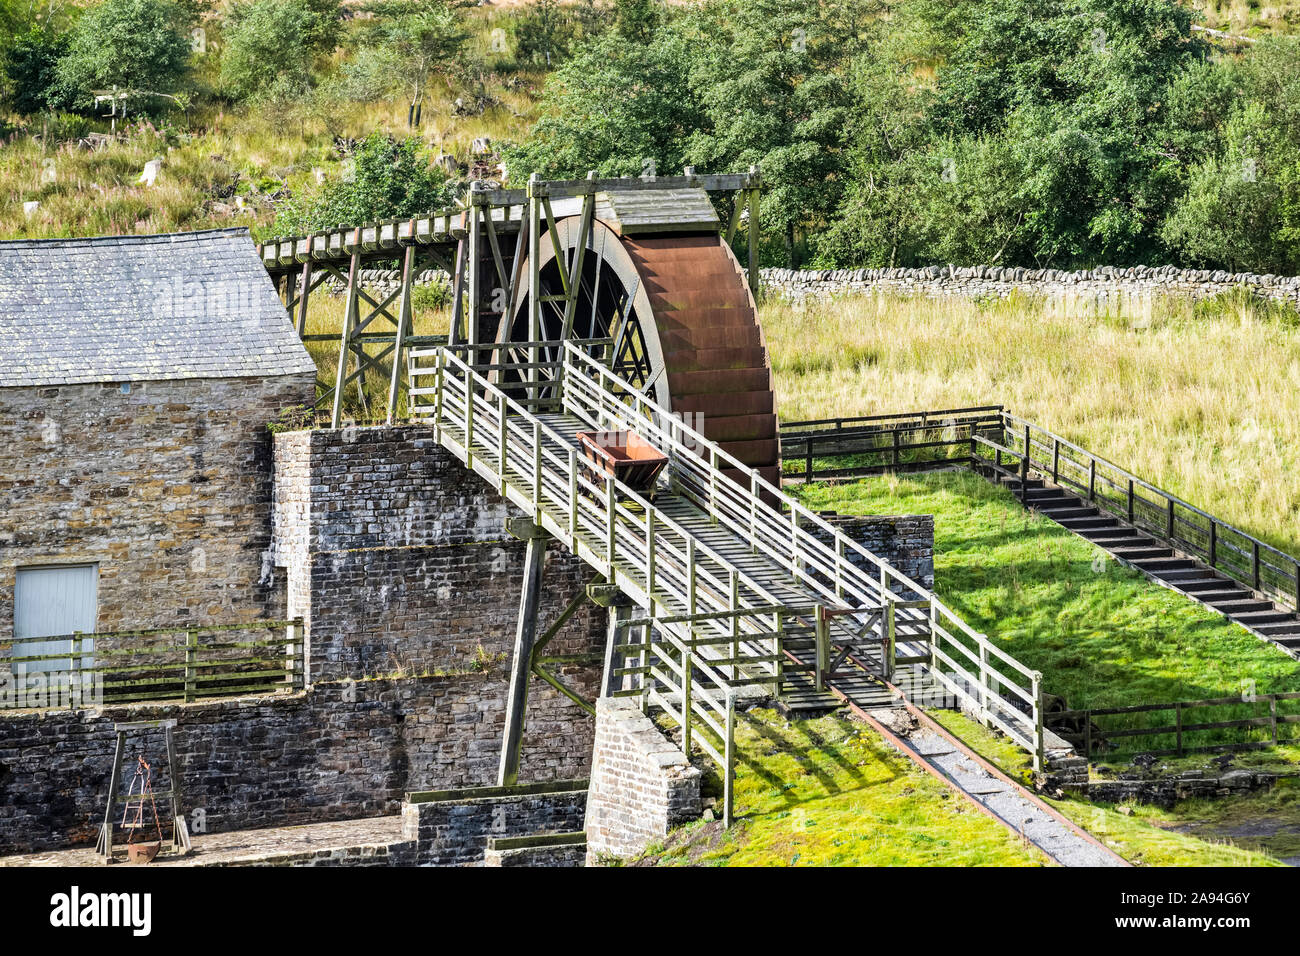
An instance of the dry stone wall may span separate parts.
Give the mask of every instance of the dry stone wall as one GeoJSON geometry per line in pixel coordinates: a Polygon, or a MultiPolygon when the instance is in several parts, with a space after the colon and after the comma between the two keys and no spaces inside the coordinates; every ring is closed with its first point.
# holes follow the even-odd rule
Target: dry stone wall
{"type": "Polygon", "coordinates": [[[1079,307],[1109,310],[1166,296],[1183,296],[1201,300],[1242,288],[1259,298],[1284,302],[1300,310],[1300,277],[1180,269],[1170,266],[1103,267],[1077,271],[993,266],[948,266],[831,270],[763,269],[761,275],[764,289],[793,300],[822,299],[848,295],[891,294],[932,298],[1004,298],[1014,293],[1068,301],[1079,307]]]}

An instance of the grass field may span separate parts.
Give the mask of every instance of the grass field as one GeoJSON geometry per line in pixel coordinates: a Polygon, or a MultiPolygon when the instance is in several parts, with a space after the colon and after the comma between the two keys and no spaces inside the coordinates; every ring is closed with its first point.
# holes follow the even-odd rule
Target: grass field
{"type": "Polygon", "coordinates": [[[1044,672],[1046,691],[1064,697],[1072,708],[1105,707],[1152,702],[1234,696],[1251,680],[1259,693],[1300,690],[1300,665],[1281,651],[1203,607],[1104,557],[1104,552],[1046,518],[1027,513],[1011,493],[965,471],[908,477],[888,476],[837,484],[798,485],[793,489],[809,506],[851,514],[934,514],[936,591],[957,613],[1027,665],[1044,672]]]}
{"type": "Polygon", "coordinates": [[[1300,316],[1287,307],[1270,307],[1232,296],[1195,305],[1186,300],[1159,301],[1114,314],[1095,314],[1081,302],[1058,306],[1023,298],[982,303],[880,297],[842,300],[800,308],[777,302],[764,305],[761,318],[772,356],[781,418],[788,420],[999,403],[1292,554],[1300,554],[1300,346],[1300,316]]]}

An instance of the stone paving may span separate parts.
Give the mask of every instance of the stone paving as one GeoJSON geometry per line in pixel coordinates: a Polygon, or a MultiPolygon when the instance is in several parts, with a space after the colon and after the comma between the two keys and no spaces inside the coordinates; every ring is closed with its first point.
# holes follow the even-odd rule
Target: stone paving
{"type": "MultiPolygon", "coordinates": [[[[198,835],[193,836],[193,852],[183,857],[160,856],[150,866],[298,865],[391,857],[396,863],[404,846],[401,815],[387,816],[326,823],[198,835]]],[[[0,857],[0,866],[104,866],[92,847],[0,857]]]]}

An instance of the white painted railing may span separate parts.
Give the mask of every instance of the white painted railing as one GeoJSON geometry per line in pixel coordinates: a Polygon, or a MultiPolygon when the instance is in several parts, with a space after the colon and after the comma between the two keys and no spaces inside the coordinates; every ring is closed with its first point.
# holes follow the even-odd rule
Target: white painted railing
{"type": "Polygon", "coordinates": [[[1041,674],[1020,663],[966,623],[923,586],[854,541],[682,420],[576,347],[566,343],[561,393],[563,410],[601,429],[632,429],[669,456],[669,474],[674,486],[755,551],[778,557],[801,584],[828,602],[841,606],[878,608],[903,596],[909,599],[897,608],[898,642],[921,639],[929,642],[929,674],[989,724],[997,727],[1032,753],[1038,770],[1042,760],[1041,674]],[[724,468],[748,475],[747,487],[726,476],[724,468]],[[910,606],[917,600],[928,604],[926,611],[910,606]],[[865,572],[849,555],[873,570],[865,572]]]}

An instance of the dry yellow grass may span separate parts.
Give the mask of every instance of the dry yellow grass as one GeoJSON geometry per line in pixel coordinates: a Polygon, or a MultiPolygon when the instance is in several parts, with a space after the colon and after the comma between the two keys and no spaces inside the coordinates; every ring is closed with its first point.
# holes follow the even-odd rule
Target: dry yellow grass
{"type": "Polygon", "coordinates": [[[1024,300],[984,303],[878,297],[843,300],[800,308],[772,302],[762,308],[762,320],[774,361],[780,414],[786,420],[1000,403],[1293,554],[1300,554],[1300,316],[1235,299],[1194,307],[1187,301],[1169,300],[1123,315],[1096,315],[1081,307],[1024,300]]]}

